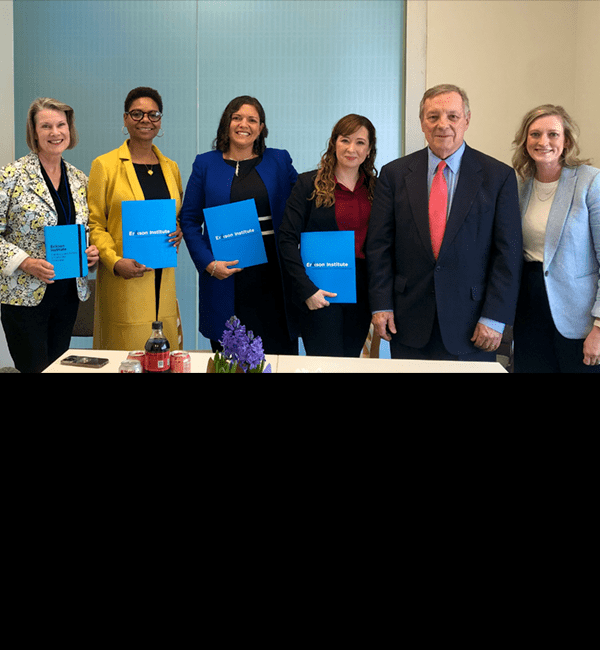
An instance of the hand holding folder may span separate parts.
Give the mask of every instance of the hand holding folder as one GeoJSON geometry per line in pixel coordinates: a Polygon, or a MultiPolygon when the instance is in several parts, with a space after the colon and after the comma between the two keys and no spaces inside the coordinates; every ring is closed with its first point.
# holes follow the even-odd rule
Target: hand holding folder
{"type": "Polygon", "coordinates": [[[52,284],[54,281],[55,274],[53,265],[46,260],[28,257],[20,264],[19,269],[37,278],[47,284],[52,284]]]}
{"type": "Polygon", "coordinates": [[[301,233],[300,251],[305,270],[308,276],[320,290],[320,296],[311,296],[322,304],[308,307],[312,309],[327,305],[322,301],[334,303],[356,303],[356,281],[354,231],[327,231],[325,232],[305,232],[301,233]]]}
{"type": "Polygon", "coordinates": [[[241,264],[238,270],[267,262],[267,258],[255,203],[254,199],[242,201],[203,209],[204,215],[213,254],[216,260],[234,260],[227,262],[222,262],[222,267],[219,271],[231,273],[232,269],[226,268],[235,264],[241,264]]]}
{"type": "Polygon", "coordinates": [[[132,272],[131,277],[137,277],[148,270],[162,268],[172,268],[177,267],[177,249],[169,242],[169,235],[176,231],[176,203],[174,199],[163,199],[143,201],[122,201],[123,257],[137,263],[137,268],[128,268],[123,277],[132,272]]]}
{"type": "Polygon", "coordinates": [[[333,293],[320,289],[317,292],[304,301],[310,310],[316,310],[330,305],[330,301],[327,300],[327,298],[332,298],[332,299],[337,297],[337,293],[333,293]]]}

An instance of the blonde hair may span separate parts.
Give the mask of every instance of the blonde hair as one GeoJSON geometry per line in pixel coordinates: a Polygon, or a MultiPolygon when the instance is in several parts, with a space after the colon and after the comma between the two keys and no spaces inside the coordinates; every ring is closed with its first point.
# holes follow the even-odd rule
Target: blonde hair
{"type": "Polygon", "coordinates": [[[369,144],[370,150],[369,154],[359,168],[365,174],[369,200],[372,204],[377,173],[374,165],[376,154],[376,130],[368,118],[354,114],[349,114],[338,121],[334,127],[326,151],[323,155],[319,164],[314,184],[315,188],[309,200],[315,200],[316,207],[331,207],[335,202],[335,180],[334,171],[337,163],[336,152],[336,144],[339,137],[351,135],[363,126],[367,129],[369,136],[369,144]]]}
{"type": "Polygon", "coordinates": [[[57,110],[65,113],[70,133],[70,143],[67,149],[72,149],[77,145],[79,138],[75,125],[74,111],[71,107],[57,100],[50,98],[38,98],[32,102],[28,112],[26,130],[26,142],[30,150],[37,154],[40,150],[37,140],[36,133],[36,117],[38,112],[42,110],[57,110]]]}
{"type": "Polygon", "coordinates": [[[550,104],[544,104],[532,109],[525,115],[512,143],[515,150],[512,159],[512,165],[519,176],[524,180],[534,176],[536,172],[536,164],[527,151],[527,140],[529,129],[533,122],[542,117],[551,116],[560,117],[563,125],[565,140],[565,146],[561,158],[561,166],[574,167],[585,164],[590,164],[589,160],[579,159],[580,149],[578,145],[579,130],[578,126],[563,107],[550,104]]]}

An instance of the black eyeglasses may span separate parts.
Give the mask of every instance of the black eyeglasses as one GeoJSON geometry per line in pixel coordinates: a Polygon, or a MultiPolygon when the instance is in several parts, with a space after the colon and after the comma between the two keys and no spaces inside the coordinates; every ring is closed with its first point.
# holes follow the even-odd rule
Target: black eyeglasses
{"type": "Polygon", "coordinates": [[[156,122],[160,121],[162,117],[162,113],[158,111],[151,111],[145,112],[141,110],[134,110],[125,112],[125,114],[130,116],[134,121],[141,121],[146,114],[151,122],[156,122]]]}

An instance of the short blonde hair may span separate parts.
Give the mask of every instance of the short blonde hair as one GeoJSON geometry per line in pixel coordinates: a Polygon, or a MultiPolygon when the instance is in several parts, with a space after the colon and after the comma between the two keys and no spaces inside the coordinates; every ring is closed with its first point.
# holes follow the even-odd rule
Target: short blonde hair
{"type": "Polygon", "coordinates": [[[513,166],[518,175],[524,180],[534,176],[536,172],[536,165],[527,150],[527,139],[529,129],[533,122],[542,117],[553,116],[560,117],[563,125],[565,140],[565,146],[561,158],[561,166],[576,167],[591,162],[579,158],[580,150],[578,145],[579,129],[576,123],[562,106],[546,104],[535,107],[526,113],[512,143],[515,150],[512,159],[513,166]]]}
{"type": "Polygon", "coordinates": [[[50,98],[38,98],[32,102],[28,112],[26,130],[26,141],[30,150],[35,153],[39,153],[39,147],[36,135],[36,117],[38,112],[42,110],[57,110],[65,113],[70,133],[70,143],[67,149],[72,149],[77,145],[79,138],[75,125],[75,118],[73,109],[69,106],[57,100],[50,98]]]}

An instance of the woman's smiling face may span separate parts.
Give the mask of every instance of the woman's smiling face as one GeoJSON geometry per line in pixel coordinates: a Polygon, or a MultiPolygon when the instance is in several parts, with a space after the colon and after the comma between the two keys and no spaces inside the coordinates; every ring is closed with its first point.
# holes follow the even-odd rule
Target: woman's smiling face
{"type": "Polygon", "coordinates": [[[245,149],[252,146],[264,128],[264,124],[261,124],[259,114],[256,108],[252,105],[244,104],[238,110],[233,113],[229,128],[230,147],[233,146],[240,149],[245,149]]]}
{"type": "Polygon", "coordinates": [[[125,114],[124,119],[124,123],[132,139],[142,141],[153,140],[158,133],[161,127],[161,120],[154,122],[150,121],[147,114],[149,112],[159,112],[159,107],[153,99],[146,97],[142,97],[133,101],[129,108],[129,112],[136,110],[140,110],[144,112],[143,118],[138,121],[133,120],[130,115],[125,114]]]}
{"type": "Polygon", "coordinates": [[[561,157],[565,147],[566,141],[562,119],[558,115],[542,116],[535,120],[530,126],[528,130],[526,146],[529,154],[536,164],[548,167],[552,167],[561,165],[561,157]]]}
{"type": "Polygon", "coordinates": [[[67,149],[70,144],[70,130],[65,112],[52,109],[44,109],[37,112],[35,119],[35,130],[37,143],[40,153],[51,156],[61,155],[67,149]]]}
{"type": "Polygon", "coordinates": [[[354,133],[347,136],[340,135],[336,141],[336,154],[337,164],[343,169],[348,171],[353,170],[358,170],[360,166],[364,162],[370,151],[369,135],[368,131],[365,127],[361,127],[354,133]]]}

